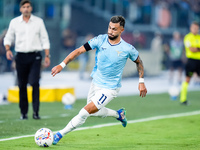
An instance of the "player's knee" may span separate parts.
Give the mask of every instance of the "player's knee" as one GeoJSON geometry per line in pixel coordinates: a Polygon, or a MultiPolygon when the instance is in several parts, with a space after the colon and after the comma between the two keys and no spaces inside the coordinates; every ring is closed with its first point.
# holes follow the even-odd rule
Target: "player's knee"
{"type": "Polygon", "coordinates": [[[96,113],[99,109],[98,109],[94,103],[94,101],[93,103],[92,101],[83,108],[90,114],[96,113]]]}
{"type": "Polygon", "coordinates": [[[91,115],[83,108],[82,108],[79,113],[79,116],[84,119],[85,119],[91,115]]]}

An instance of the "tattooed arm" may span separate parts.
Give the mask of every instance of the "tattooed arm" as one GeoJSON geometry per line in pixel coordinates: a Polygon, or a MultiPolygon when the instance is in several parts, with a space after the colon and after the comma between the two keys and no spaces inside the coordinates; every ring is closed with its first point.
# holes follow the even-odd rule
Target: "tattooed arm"
{"type": "Polygon", "coordinates": [[[136,64],[139,76],[139,78],[143,78],[144,76],[144,68],[143,63],[139,56],[138,57],[135,62],[136,64]]]}
{"type": "MultiPolygon", "coordinates": [[[[144,68],[143,63],[139,56],[138,57],[135,61],[137,68],[140,80],[142,78],[143,80],[144,76],[144,68]]],[[[138,88],[140,92],[140,96],[142,97],[145,97],[147,92],[146,86],[145,86],[144,82],[139,82],[139,84],[138,88]]]]}

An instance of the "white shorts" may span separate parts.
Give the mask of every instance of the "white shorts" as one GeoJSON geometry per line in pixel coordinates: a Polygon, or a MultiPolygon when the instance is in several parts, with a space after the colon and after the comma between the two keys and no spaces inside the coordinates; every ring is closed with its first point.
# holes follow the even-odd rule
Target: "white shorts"
{"type": "Polygon", "coordinates": [[[115,98],[119,92],[120,88],[114,89],[110,89],[100,88],[95,85],[92,82],[88,95],[87,100],[87,104],[91,102],[92,101],[99,110],[108,104],[111,100],[115,98]]]}

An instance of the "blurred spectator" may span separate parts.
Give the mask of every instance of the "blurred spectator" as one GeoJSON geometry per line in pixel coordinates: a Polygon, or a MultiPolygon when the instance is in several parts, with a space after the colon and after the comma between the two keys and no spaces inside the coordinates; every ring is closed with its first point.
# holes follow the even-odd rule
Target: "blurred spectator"
{"type": "MultiPolygon", "coordinates": [[[[77,33],[69,27],[65,29],[64,29],[62,33],[61,48],[61,50],[59,54],[59,58],[62,59],[64,58],[62,57],[69,54],[74,50],[75,50],[76,45],[77,41],[77,33]]],[[[67,66],[66,69],[67,70],[73,69],[75,68],[73,67],[77,65],[72,66],[73,62],[72,64],[67,66]]]]}
{"type": "Polygon", "coordinates": [[[200,1],[198,0],[195,0],[191,1],[192,5],[193,19],[194,20],[200,22],[200,1]]]}
{"type": "MultiPolygon", "coordinates": [[[[158,60],[156,62],[157,64],[154,64],[157,66],[158,65],[160,70],[162,69],[162,64],[164,57],[163,44],[163,40],[162,36],[160,32],[156,32],[154,37],[151,42],[151,46],[150,49],[154,56],[156,55],[156,59],[154,60],[158,60]]],[[[153,67],[155,67],[154,65],[153,67]]]]}
{"type": "Polygon", "coordinates": [[[21,1],[22,0],[15,0],[14,11],[14,16],[18,16],[22,14],[20,12],[19,9],[20,5],[19,5],[21,1]]]}
{"type": "Polygon", "coordinates": [[[4,12],[4,17],[12,17],[14,13],[14,6],[15,8],[14,4],[15,5],[12,0],[9,0],[5,1],[5,2],[4,6],[5,4],[4,8],[5,8],[4,10],[5,14],[4,12]]]}
{"type": "Polygon", "coordinates": [[[162,36],[160,32],[156,32],[154,37],[151,42],[151,51],[154,52],[162,52],[163,51],[162,44],[163,43],[162,36]]]}
{"type": "MultiPolygon", "coordinates": [[[[80,55],[79,54],[78,60],[79,58],[79,77],[81,80],[85,79],[84,72],[86,71],[88,60],[89,62],[89,54],[90,53],[86,52],[84,53],[80,55]]],[[[79,43],[79,46],[84,44],[94,37],[94,35],[90,33],[91,34],[86,35],[83,40],[79,43]]]]}
{"type": "Polygon", "coordinates": [[[140,18],[141,13],[140,12],[139,7],[136,2],[137,1],[131,1],[130,3],[129,10],[129,14],[128,15],[129,19],[131,22],[135,22],[138,18],[140,18]]]}
{"type": "Polygon", "coordinates": [[[6,61],[6,53],[5,55],[6,51],[5,48],[3,44],[3,39],[5,36],[5,35],[3,32],[2,35],[0,37],[0,72],[3,72],[7,69],[5,69],[7,64],[6,61]]]}
{"type": "Polygon", "coordinates": [[[156,16],[156,21],[157,25],[161,28],[168,28],[170,26],[171,22],[171,12],[169,11],[167,3],[163,2],[159,2],[156,6],[156,12],[155,10],[156,16]]]}
{"type": "Polygon", "coordinates": [[[169,55],[170,47],[168,42],[163,42],[163,53],[164,51],[163,56],[163,61],[162,59],[163,68],[164,70],[168,70],[169,68],[170,60],[169,55]]]}
{"type": "Polygon", "coordinates": [[[143,15],[142,14],[143,18],[142,16],[143,20],[143,23],[146,24],[150,24],[151,18],[151,13],[152,9],[151,11],[152,7],[151,6],[152,0],[143,0],[143,5],[142,9],[143,15]]]}
{"type": "Polygon", "coordinates": [[[3,72],[12,71],[12,69],[11,65],[12,61],[8,60],[7,60],[6,56],[6,52],[5,48],[3,44],[3,40],[7,32],[7,29],[6,29],[4,30],[3,30],[2,34],[0,36],[0,73],[3,72]]]}
{"type": "Polygon", "coordinates": [[[124,31],[122,34],[122,39],[127,42],[130,43],[134,42],[133,41],[133,34],[130,32],[124,31]]]}
{"type": "Polygon", "coordinates": [[[145,48],[146,44],[146,39],[144,35],[145,34],[143,34],[139,31],[138,30],[134,30],[132,33],[128,32],[124,32],[122,35],[122,37],[124,40],[125,41],[132,44],[133,45],[138,49],[142,49],[145,48]]]}
{"type": "Polygon", "coordinates": [[[180,3],[176,2],[178,3],[177,6],[178,4],[176,11],[177,9],[177,26],[180,27],[189,27],[189,11],[191,11],[190,7],[187,0],[183,0],[181,1],[178,2],[180,3]],[[185,23],[183,23],[183,22],[183,17],[185,21],[185,23]]]}
{"type": "Polygon", "coordinates": [[[170,63],[170,73],[169,80],[170,78],[170,83],[173,83],[174,71],[176,69],[178,69],[178,74],[179,72],[178,79],[178,83],[181,84],[182,80],[183,64],[182,57],[183,59],[183,49],[184,47],[183,42],[181,38],[181,36],[179,32],[175,31],[173,34],[173,37],[171,41],[170,42],[170,49],[169,53],[170,63]]]}
{"type": "Polygon", "coordinates": [[[54,4],[48,3],[45,5],[45,17],[49,19],[52,19],[54,17],[55,13],[55,8],[54,4]]]}
{"type": "Polygon", "coordinates": [[[134,30],[132,34],[133,34],[133,41],[131,42],[132,46],[133,44],[135,48],[136,47],[138,49],[143,49],[145,47],[146,41],[145,37],[140,31],[136,30],[134,30]]]}
{"type": "MultiPolygon", "coordinates": [[[[75,32],[69,28],[68,28],[64,30],[62,34],[62,44],[65,50],[69,52],[68,53],[72,52],[75,48],[77,35],[76,36],[76,32],[75,32]]],[[[65,55],[67,55],[66,53],[65,55]]]]}

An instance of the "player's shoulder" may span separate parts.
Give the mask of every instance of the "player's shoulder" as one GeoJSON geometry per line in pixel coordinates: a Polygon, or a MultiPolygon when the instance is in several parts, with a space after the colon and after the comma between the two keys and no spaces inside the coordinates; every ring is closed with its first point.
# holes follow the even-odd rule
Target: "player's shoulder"
{"type": "Polygon", "coordinates": [[[107,34],[100,34],[96,37],[100,40],[105,40],[107,38],[107,34]]]}
{"type": "Polygon", "coordinates": [[[107,38],[107,34],[99,34],[98,36],[94,37],[94,39],[92,40],[98,41],[99,44],[104,42],[104,40],[105,42],[107,38]]]}
{"type": "Polygon", "coordinates": [[[121,40],[121,44],[123,47],[123,49],[130,50],[136,50],[134,46],[129,43],[128,43],[122,39],[121,40]]]}

